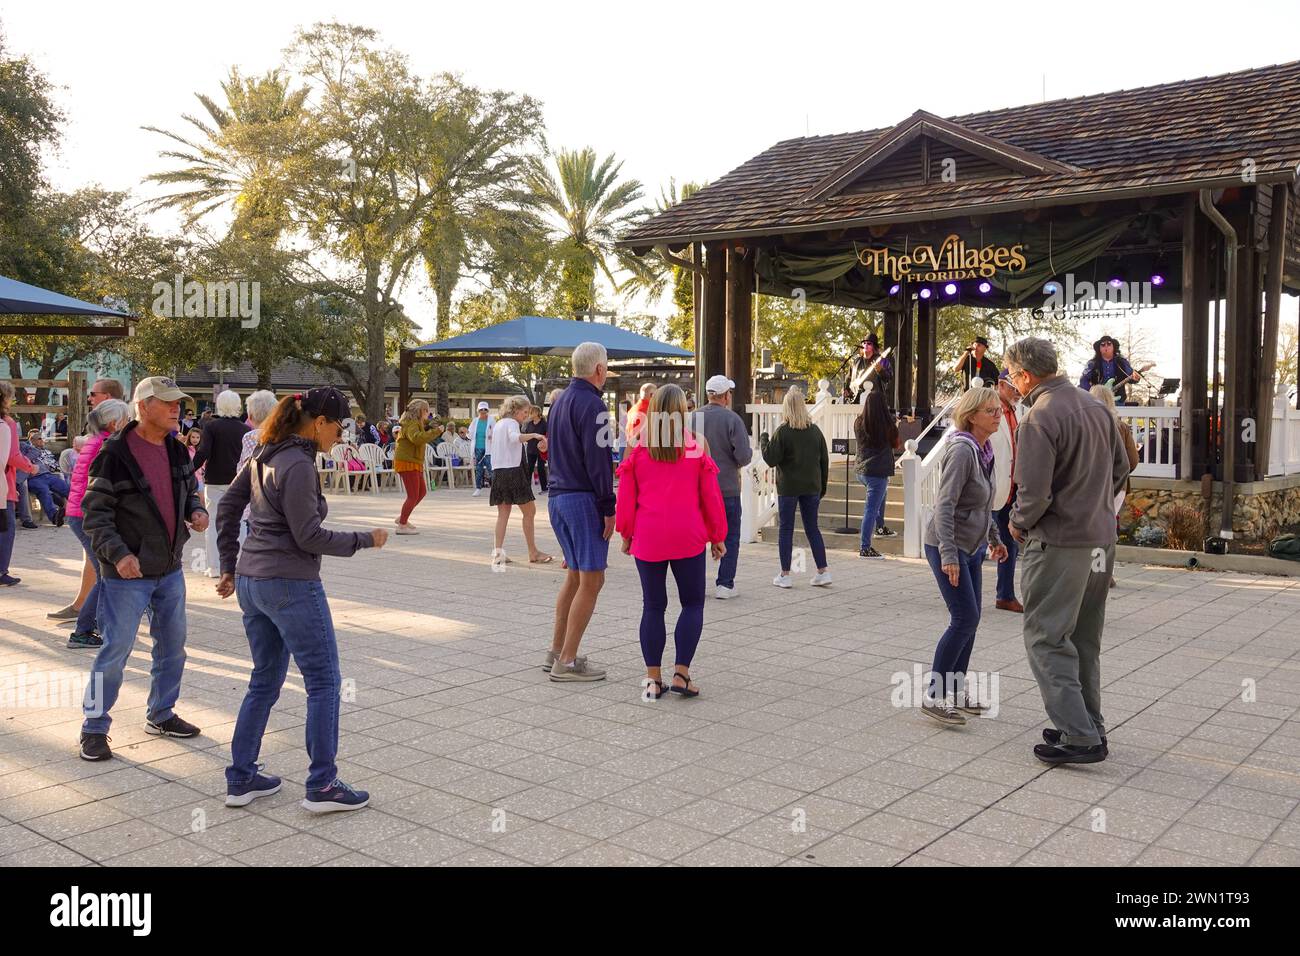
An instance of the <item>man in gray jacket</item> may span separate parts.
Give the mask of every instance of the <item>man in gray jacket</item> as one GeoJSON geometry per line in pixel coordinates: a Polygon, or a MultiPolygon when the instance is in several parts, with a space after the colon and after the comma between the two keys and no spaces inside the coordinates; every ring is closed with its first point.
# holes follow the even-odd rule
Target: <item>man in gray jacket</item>
{"type": "Polygon", "coordinates": [[[1024,636],[1029,660],[1053,727],[1043,731],[1045,743],[1034,747],[1035,756],[1047,763],[1089,763],[1103,761],[1108,753],[1101,704],[1100,649],[1116,543],[1114,500],[1130,473],[1126,453],[1109,411],[1058,373],[1056,348],[1046,340],[1026,337],[1005,352],[1010,381],[1025,399],[1028,412],[1019,422],[1014,477],[1018,492],[1010,518],[1011,533],[1021,547],[1024,636]]]}
{"type": "Polygon", "coordinates": [[[724,556],[720,559],[715,585],[715,598],[728,599],[736,596],[735,577],[738,561],[741,522],[740,469],[751,462],[752,446],[743,420],[731,407],[731,398],[735,383],[723,375],[713,375],[706,383],[707,405],[691,414],[691,429],[705,438],[711,456],[718,468],[718,482],[722,494],[728,525],[724,556]]]}

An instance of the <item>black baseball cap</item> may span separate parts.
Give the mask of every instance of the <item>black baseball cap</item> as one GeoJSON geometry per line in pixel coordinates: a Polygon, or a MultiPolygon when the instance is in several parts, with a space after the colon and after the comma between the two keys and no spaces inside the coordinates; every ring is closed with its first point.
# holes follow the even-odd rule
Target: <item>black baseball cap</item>
{"type": "Polygon", "coordinates": [[[973,341],[977,344],[983,345],[987,348],[989,344],[987,338],[983,336],[976,336],[973,341]]]}
{"type": "Polygon", "coordinates": [[[350,406],[346,397],[336,388],[328,386],[313,389],[295,396],[301,403],[302,409],[312,416],[323,416],[333,421],[342,422],[349,418],[350,406]]]}

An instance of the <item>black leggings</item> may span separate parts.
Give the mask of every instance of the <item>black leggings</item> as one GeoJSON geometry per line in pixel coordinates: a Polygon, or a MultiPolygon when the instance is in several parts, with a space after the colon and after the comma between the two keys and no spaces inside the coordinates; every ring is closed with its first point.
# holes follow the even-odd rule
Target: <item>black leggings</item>
{"type": "Polygon", "coordinates": [[[706,548],[694,557],[653,562],[636,559],[643,589],[643,611],[640,624],[640,641],[646,667],[661,667],[666,641],[665,615],[668,603],[666,577],[670,566],[677,585],[681,609],[674,631],[675,664],[690,666],[702,633],[706,584],[706,548]]]}

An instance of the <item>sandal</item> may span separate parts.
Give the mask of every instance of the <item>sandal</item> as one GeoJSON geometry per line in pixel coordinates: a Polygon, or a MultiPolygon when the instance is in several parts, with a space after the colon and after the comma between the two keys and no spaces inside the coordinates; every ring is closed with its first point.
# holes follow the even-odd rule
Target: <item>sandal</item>
{"type": "Polygon", "coordinates": [[[675,672],[672,681],[670,688],[671,692],[690,698],[698,697],[700,692],[698,689],[694,690],[690,690],[691,680],[689,674],[683,674],[675,672]],[[685,686],[679,689],[674,682],[679,678],[685,681],[685,686]]]}
{"type": "Polygon", "coordinates": [[[658,680],[647,677],[643,679],[643,699],[646,699],[647,696],[655,700],[662,698],[668,689],[662,680],[658,680]],[[649,686],[651,683],[657,687],[657,692],[651,692],[649,686]]]}
{"type": "Polygon", "coordinates": [[[551,563],[553,560],[553,556],[548,554],[543,554],[537,558],[530,558],[530,563],[543,564],[551,563]]]}

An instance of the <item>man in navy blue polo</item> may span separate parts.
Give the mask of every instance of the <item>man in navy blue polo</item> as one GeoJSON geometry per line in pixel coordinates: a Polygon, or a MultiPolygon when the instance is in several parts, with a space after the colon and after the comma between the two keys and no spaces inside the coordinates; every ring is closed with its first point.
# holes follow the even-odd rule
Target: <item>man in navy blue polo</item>
{"type": "Polygon", "coordinates": [[[584,342],[572,354],[573,380],[553,402],[549,418],[548,461],[550,472],[548,507],[550,521],[566,560],[568,573],[557,599],[552,645],[543,665],[553,682],[592,681],[604,679],[607,673],[576,654],[604,582],[609,540],[614,530],[615,498],[613,488],[612,439],[608,410],[603,395],[608,359],[606,349],[598,343],[584,342]]]}

